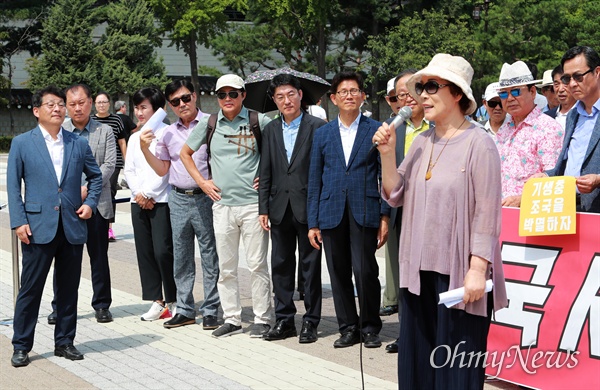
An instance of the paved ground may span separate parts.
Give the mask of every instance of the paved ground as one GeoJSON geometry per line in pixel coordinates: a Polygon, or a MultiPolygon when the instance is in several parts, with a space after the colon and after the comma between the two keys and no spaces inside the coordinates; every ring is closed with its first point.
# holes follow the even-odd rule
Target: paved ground
{"type": "MultiPolygon", "coordinates": [[[[11,239],[7,209],[0,210],[0,321],[0,384],[3,389],[61,389],[65,388],[134,389],[146,388],[259,389],[361,389],[361,360],[365,389],[396,389],[396,356],[385,353],[384,349],[361,349],[359,345],[337,351],[332,345],[338,335],[327,271],[323,272],[324,299],[323,316],[319,330],[319,340],[313,344],[300,345],[296,339],[268,342],[242,334],[223,339],[214,339],[198,325],[169,330],[162,328],[162,321],[144,323],[140,318],[150,305],[140,299],[141,292],[128,204],[118,204],[115,230],[119,240],[110,244],[109,254],[113,289],[113,303],[111,309],[116,321],[102,325],[95,321],[90,303],[91,289],[88,258],[84,256],[82,278],[79,292],[78,327],[76,345],[85,356],[84,361],[74,362],[53,356],[53,327],[48,325],[45,318],[50,313],[51,278],[46,283],[33,351],[30,355],[32,362],[28,367],[15,369],[10,366],[12,328],[9,323],[13,315],[13,297],[11,239]]],[[[252,316],[248,269],[242,260],[240,275],[244,327],[248,326],[252,316]]],[[[381,337],[384,345],[396,339],[397,317],[385,317],[381,337]]],[[[0,155],[0,204],[6,203],[6,155],[0,155]]],[[[194,293],[198,304],[202,297],[201,275],[197,275],[194,293]]],[[[511,389],[516,387],[502,382],[489,382],[485,387],[511,389]]],[[[298,302],[297,327],[304,307],[298,302]]],[[[383,276],[383,254],[380,250],[378,258],[383,276]]],[[[129,196],[126,191],[120,191],[119,197],[129,196]]]]}

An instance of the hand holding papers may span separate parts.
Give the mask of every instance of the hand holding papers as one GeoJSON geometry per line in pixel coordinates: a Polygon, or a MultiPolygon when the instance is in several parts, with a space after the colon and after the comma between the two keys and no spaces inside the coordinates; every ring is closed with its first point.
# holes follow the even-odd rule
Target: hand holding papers
{"type": "MultiPolygon", "coordinates": [[[[463,301],[464,292],[464,287],[459,288],[442,293],[439,294],[440,299],[438,304],[445,304],[449,308],[463,301]]],[[[493,285],[492,279],[486,281],[485,292],[491,292],[493,285]]]]}
{"type": "Polygon", "coordinates": [[[140,132],[142,132],[147,129],[152,129],[153,132],[157,129],[167,115],[166,111],[164,109],[160,108],[152,115],[152,116],[143,126],[140,132]]]}

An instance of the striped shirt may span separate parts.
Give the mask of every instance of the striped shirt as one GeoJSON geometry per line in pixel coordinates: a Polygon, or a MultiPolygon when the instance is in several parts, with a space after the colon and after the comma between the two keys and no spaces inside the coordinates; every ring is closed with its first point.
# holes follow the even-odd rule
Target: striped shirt
{"type": "Polygon", "coordinates": [[[124,125],[120,117],[114,114],[110,114],[106,117],[99,117],[95,114],[91,116],[95,120],[101,123],[109,125],[112,129],[115,137],[117,155],[116,168],[124,168],[124,161],[121,149],[118,142],[121,139],[126,139],[126,134],[124,129],[124,125]]]}

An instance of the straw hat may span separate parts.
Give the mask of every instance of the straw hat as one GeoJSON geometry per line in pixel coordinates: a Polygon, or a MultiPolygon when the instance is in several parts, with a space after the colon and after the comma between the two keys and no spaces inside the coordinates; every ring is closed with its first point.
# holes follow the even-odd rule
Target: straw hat
{"type": "Polygon", "coordinates": [[[407,83],[407,88],[412,96],[417,96],[415,90],[415,84],[421,80],[423,76],[435,76],[446,80],[454,84],[461,89],[464,94],[471,102],[469,108],[465,114],[469,115],[476,111],[477,105],[472,93],[470,86],[474,72],[472,67],[463,57],[446,54],[436,54],[427,66],[410,77],[407,83]]]}
{"type": "Polygon", "coordinates": [[[543,80],[534,80],[533,76],[527,65],[522,61],[517,61],[510,65],[506,63],[503,64],[500,74],[499,80],[500,88],[513,87],[521,86],[539,83],[539,82],[543,80]]]}

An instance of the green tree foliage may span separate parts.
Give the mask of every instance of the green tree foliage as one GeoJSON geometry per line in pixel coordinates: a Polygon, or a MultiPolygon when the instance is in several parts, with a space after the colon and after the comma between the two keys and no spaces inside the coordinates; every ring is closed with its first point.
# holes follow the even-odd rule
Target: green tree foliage
{"type": "Polygon", "coordinates": [[[196,49],[197,44],[202,44],[208,47],[210,40],[226,30],[227,17],[224,12],[228,7],[244,11],[247,7],[246,0],[148,0],[162,28],[162,32],[166,33],[178,49],[182,48],[190,60],[192,82],[197,90],[199,89],[197,56],[196,49]]]}
{"type": "Polygon", "coordinates": [[[167,82],[165,69],[162,59],[158,59],[154,49],[161,46],[161,39],[154,25],[154,18],[145,0],[124,0],[110,3],[103,11],[107,25],[106,29],[97,46],[97,59],[95,63],[98,83],[107,92],[113,96],[122,93],[131,95],[144,86],[156,86],[162,89],[167,82]]]}
{"type": "Polygon", "coordinates": [[[425,10],[420,13],[415,13],[401,19],[399,25],[387,30],[383,34],[371,37],[367,46],[372,54],[368,61],[371,65],[378,66],[380,70],[379,77],[385,80],[393,77],[406,68],[423,68],[436,53],[448,53],[462,56],[468,59],[472,57],[476,43],[468,27],[468,23],[465,16],[453,21],[445,14],[439,11],[429,11],[425,10]]]}
{"type": "Polygon", "coordinates": [[[45,15],[45,7],[48,1],[19,0],[21,1],[5,1],[0,4],[0,91],[0,104],[4,105],[8,103],[9,92],[12,87],[12,77],[14,66],[12,63],[12,57],[24,51],[28,51],[31,56],[39,54],[40,50],[41,23],[45,15]]]}
{"type": "Polygon", "coordinates": [[[88,83],[93,88],[98,88],[96,76],[94,59],[96,55],[96,49],[92,39],[92,31],[96,23],[96,18],[92,8],[95,0],[58,0],[50,10],[48,17],[43,26],[43,33],[41,41],[43,57],[31,59],[28,70],[31,77],[28,86],[33,90],[52,84],[62,87],[78,82],[88,83]]]}
{"type": "Polygon", "coordinates": [[[228,32],[214,38],[211,42],[211,46],[213,51],[213,55],[220,56],[220,61],[234,73],[238,74],[244,78],[249,74],[261,68],[271,69],[276,67],[283,61],[275,61],[273,55],[274,51],[272,46],[265,46],[264,42],[274,42],[280,34],[280,31],[267,24],[252,25],[248,24],[233,24],[228,32]]]}

